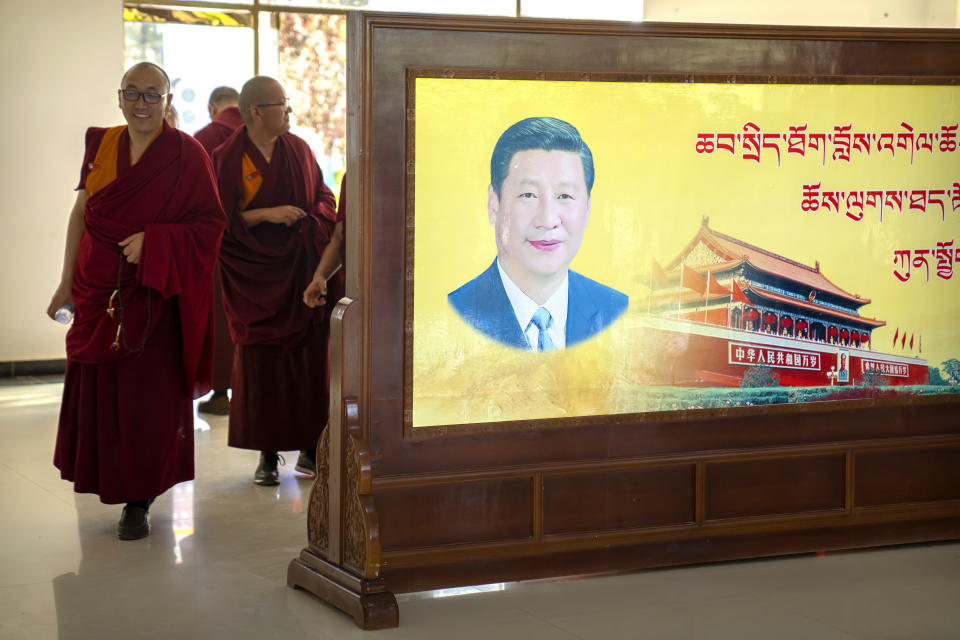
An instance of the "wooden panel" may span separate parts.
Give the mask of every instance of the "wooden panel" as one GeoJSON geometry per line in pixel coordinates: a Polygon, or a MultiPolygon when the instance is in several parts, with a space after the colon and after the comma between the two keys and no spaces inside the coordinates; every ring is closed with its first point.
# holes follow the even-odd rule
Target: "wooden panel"
{"type": "Polygon", "coordinates": [[[810,512],[844,508],[845,482],[845,456],[833,455],[710,463],[706,465],[706,520],[714,519],[810,512]]]}
{"type": "MultiPolygon", "coordinates": [[[[620,526],[646,526],[644,512],[630,510],[624,501],[633,478],[616,476],[622,469],[595,470],[598,462],[634,460],[640,465],[685,465],[697,459],[703,491],[696,520],[767,515],[773,523],[752,519],[685,525],[641,534],[684,536],[695,561],[727,557],[713,546],[716,526],[735,527],[740,557],[807,548],[807,529],[826,519],[842,520],[853,515],[843,510],[845,473],[841,450],[918,438],[956,437],[958,397],[865,400],[638,415],[593,416],[515,424],[489,423],[468,434],[456,428],[409,434],[403,427],[411,376],[403,374],[411,355],[412,326],[404,323],[415,285],[412,270],[415,191],[407,187],[417,163],[406,155],[409,134],[415,130],[416,103],[407,104],[407,70],[413,68],[508,70],[576,72],[577,80],[596,73],[680,73],[769,76],[772,82],[846,82],[842,74],[888,77],[904,74],[920,84],[937,76],[960,76],[960,37],[955,30],[934,31],[824,29],[614,24],[586,22],[434,18],[429,16],[356,15],[351,38],[364,40],[359,58],[352,61],[349,84],[361,95],[348,129],[357,133],[348,155],[357,197],[348,201],[348,290],[364,304],[361,355],[363,389],[357,392],[372,456],[376,502],[380,512],[387,573],[405,553],[425,555],[413,574],[464,560],[465,547],[475,548],[476,564],[453,581],[462,584],[507,576],[480,574],[499,560],[509,569],[517,560],[504,556],[508,538],[522,539],[524,559],[581,535],[569,560],[529,559],[550,575],[625,567],[620,549],[605,536],[618,534],[620,526]],[[585,507],[619,493],[607,506],[582,513],[563,513],[552,500],[572,495],[585,507]],[[748,466],[723,467],[716,457],[730,452],[767,457],[748,466]],[[593,497],[560,480],[579,472],[595,475],[593,497]],[[763,547],[770,533],[759,529],[764,524],[778,531],[798,527],[781,546],[763,547]],[[473,475],[444,485],[419,486],[419,476],[473,475]],[[532,481],[515,474],[545,475],[542,519],[532,481]],[[609,527],[604,534],[576,533],[580,527],[609,527]],[[478,477],[503,472],[515,478],[496,481],[478,477]],[[378,479],[402,482],[409,484],[377,487],[378,479]]],[[[855,532],[858,521],[835,538],[839,546],[921,539],[905,532],[880,539],[855,532]]],[[[650,555],[662,564],[687,560],[662,553],[673,545],[666,542],[650,555]]],[[[954,528],[928,533],[932,537],[950,535],[954,528]]],[[[919,517],[898,511],[888,517],[919,517]]]]}
{"type": "Polygon", "coordinates": [[[695,465],[678,465],[664,468],[649,468],[578,474],[545,475],[543,482],[543,505],[544,535],[587,531],[661,526],[694,522],[695,515],[695,465]]]}
{"type": "Polygon", "coordinates": [[[856,453],[855,460],[855,507],[960,499],[960,446],[856,453]]]}
{"type": "Polygon", "coordinates": [[[382,545],[384,550],[449,544],[453,543],[520,539],[532,537],[533,527],[533,479],[527,477],[474,482],[407,487],[374,491],[374,495],[382,532],[382,545]]]}
{"type": "Polygon", "coordinates": [[[675,539],[641,542],[628,547],[597,546],[593,548],[542,555],[528,553],[513,557],[491,554],[483,559],[467,560],[450,554],[439,564],[398,567],[387,561],[383,574],[388,589],[395,593],[418,591],[470,584],[479,584],[613,571],[621,572],[630,570],[796,553],[849,549],[895,544],[960,538],[960,518],[956,514],[950,518],[935,520],[888,522],[816,529],[799,528],[753,535],[725,536],[712,532],[709,538],[675,539]]]}
{"type": "Polygon", "coordinates": [[[876,439],[960,434],[956,417],[960,401],[956,396],[930,396],[886,401],[858,400],[758,407],[696,417],[682,411],[667,415],[662,414],[589,417],[568,420],[569,425],[528,431],[496,432],[414,441],[404,440],[398,418],[375,433],[373,443],[376,475],[401,475],[409,473],[462,472],[476,469],[607,459],[614,450],[618,458],[643,458],[651,456],[698,453],[734,449],[773,448],[843,442],[866,442],[876,439]]]}
{"type": "MultiPolygon", "coordinates": [[[[462,71],[562,73],[577,81],[636,75],[678,74],[678,81],[743,81],[745,75],[775,83],[960,83],[960,34],[955,30],[885,30],[647,24],[356,14],[349,15],[348,174],[347,292],[356,302],[345,321],[342,344],[331,365],[338,396],[355,398],[360,437],[370,445],[372,495],[380,522],[381,576],[388,590],[405,591],[460,585],[960,537],[960,396],[894,398],[484,424],[411,429],[412,341],[414,193],[415,158],[406,155],[416,123],[416,105],[406,80],[408,69],[440,69],[451,78],[462,71]]],[[[357,616],[367,597],[384,595],[381,583],[353,576],[328,557],[312,562],[308,553],[299,568],[312,570],[313,592],[357,616]]],[[[357,481],[343,464],[330,487],[357,481]]],[[[332,414],[330,429],[344,430],[339,410],[332,414]]],[[[379,542],[372,527],[365,540],[371,549],[379,542]]]]}
{"type": "Polygon", "coordinates": [[[376,476],[451,472],[604,459],[611,457],[638,458],[649,455],[808,444],[956,433],[956,398],[834,402],[826,406],[755,407],[741,412],[681,412],[658,416],[596,416],[518,425],[484,424],[480,436],[436,437],[420,442],[402,430],[404,401],[413,377],[403,374],[411,336],[402,323],[414,285],[406,260],[412,257],[413,243],[407,243],[407,224],[414,225],[414,191],[406,189],[405,178],[416,169],[406,156],[407,136],[415,121],[415,108],[408,112],[406,74],[410,67],[440,67],[445,69],[540,70],[584,73],[683,73],[769,76],[776,81],[844,82],[843,74],[879,76],[905,75],[921,83],[935,76],[960,76],[960,39],[955,31],[870,30],[684,25],[615,25],[590,22],[471,19],[376,15],[364,17],[368,56],[352,84],[364,87],[364,121],[356,126],[368,144],[353,157],[364,162],[363,210],[350,213],[364,222],[347,228],[363,251],[348,267],[364,271],[356,282],[367,307],[369,357],[364,405],[376,476]]]}

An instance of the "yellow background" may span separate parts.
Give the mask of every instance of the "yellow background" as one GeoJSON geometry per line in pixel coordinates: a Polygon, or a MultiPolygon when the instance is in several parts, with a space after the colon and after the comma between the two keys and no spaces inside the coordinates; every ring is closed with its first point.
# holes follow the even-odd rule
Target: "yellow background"
{"type": "Polygon", "coordinates": [[[801,185],[821,182],[823,190],[898,189],[947,189],[960,178],[960,153],[916,152],[912,167],[905,151],[863,154],[851,150],[851,163],[830,160],[833,145],[828,141],[825,167],[818,151],[808,150],[805,158],[787,153],[782,139],[780,167],[773,152],[764,149],[760,165],[720,150],[710,155],[695,153],[697,132],[742,132],[745,122],[755,121],[763,132],[786,133],[789,126],[807,124],[807,133],[832,133],[835,125],[853,124],[852,132],[901,133],[904,120],[919,134],[957,123],[960,112],[960,88],[923,86],[754,85],[439,79],[416,80],[413,425],[424,426],[644,411],[630,400],[631,369],[643,347],[631,341],[633,316],[644,311],[651,258],[666,266],[698,232],[703,216],[709,216],[712,229],[810,266],[819,260],[822,272],[840,288],[872,300],[859,314],[888,322],[872,334],[876,351],[910,354],[890,347],[895,329],[923,336],[923,356],[932,367],[960,354],[960,271],[948,282],[935,276],[936,260],[932,255],[930,283],[915,271],[908,284],[894,278],[893,250],[935,247],[937,241],[959,240],[960,211],[953,212],[948,194],[946,222],[929,205],[926,213],[884,210],[881,224],[878,210],[868,207],[859,223],[823,209],[809,214],[800,210],[801,185]],[[447,305],[447,294],[481,273],[495,259],[496,247],[486,208],[490,154],[501,133],[514,122],[530,116],[553,116],[573,123],[593,152],[596,172],[589,225],[571,269],[630,295],[630,310],[601,336],[558,353],[537,354],[506,347],[474,331],[447,305]]]}

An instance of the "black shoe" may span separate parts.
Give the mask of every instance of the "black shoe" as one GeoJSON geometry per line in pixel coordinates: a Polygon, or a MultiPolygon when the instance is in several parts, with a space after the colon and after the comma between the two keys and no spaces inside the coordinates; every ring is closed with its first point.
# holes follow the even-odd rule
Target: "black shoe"
{"type": "Polygon", "coordinates": [[[230,401],[225,391],[220,392],[214,392],[214,395],[208,400],[198,404],[198,412],[214,415],[229,415],[230,401]]]}
{"type": "Polygon", "coordinates": [[[128,503],[124,506],[118,526],[118,538],[121,540],[136,540],[146,537],[150,531],[149,523],[147,517],[150,506],[155,499],[151,499],[128,503]]]}
{"type": "Polygon", "coordinates": [[[295,470],[310,477],[314,477],[316,474],[316,456],[315,451],[302,450],[299,455],[298,459],[295,466],[295,470]]]}
{"type": "Polygon", "coordinates": [[[275,452],[261,452],[259,463],[255,473],[254,480],[255,484],[263,486],[273,486],[279,484],[278,461],[283,459],[275,452]]]}

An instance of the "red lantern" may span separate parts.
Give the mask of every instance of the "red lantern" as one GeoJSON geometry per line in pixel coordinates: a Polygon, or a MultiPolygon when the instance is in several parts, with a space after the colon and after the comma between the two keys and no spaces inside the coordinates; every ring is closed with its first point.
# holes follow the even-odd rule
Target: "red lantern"
{"type": "Polygon", "coordinates": [[[789,327],[793,324],[791,318],[787,317],[782,320],[781,325],[784,327],[789,327]]]}
{"type": "Polygon", "coordinates": [[[828,335],[833,336],[837,335],[839,330],[835,327],[830,327],[829,332],[828,330],[828,335]]]}
{"type": "Polygon", "coordinates": [[[744,313],[744,317],[746,320],[751,321],[755,320],[759,317],[759,313],[754,309],[750,309],[744,313]]]}
{"type": "Polygon", "coordinates": [[[807,324],[805,320],[799,320],[797,326],[799,330],[801,330],[806,329],[808,325],[807,324]]]}
{"type": "Polygon", "coordinates": [[[766,323],[773,323],[777,320],[775,315],[771,313],[767,313],[764,319],[766,323]]]}
{"type": "Polygon", "coordinates": [[[861,335],[861,342],[868,342],[870,338],[870,334],[864,331],[861,335]]]}
{"type": "Polygon", "coordinates": [[[843,329],[840,334],[841,338],[845,339],[849,337],[850,333],[847,329],[843,329]]]}

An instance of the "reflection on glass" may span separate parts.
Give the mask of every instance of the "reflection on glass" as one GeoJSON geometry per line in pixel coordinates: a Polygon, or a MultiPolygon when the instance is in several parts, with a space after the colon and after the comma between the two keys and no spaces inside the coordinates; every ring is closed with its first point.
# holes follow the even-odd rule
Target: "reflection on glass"
{"type": "Polygon", "coordinates": [[[214,11],[171,9],[156,7],[141,6],[137,7],[125,6],[123,10],[123,17],[125,21],[142,22],[195,24],[229,26],[251,26],[251,19],[249,11],[214,11]]]}
{"type": "MultiPolygon", "coordinates": [[[[345,168],[346,88],[346,15],[280,13],[278,17],[278,31],[274,31],[274,60],[277,65],[276,77],[285,88],[291,104],[293,125],[291,130],[306,141],[315,153],[326,183],[335,193],[345,168]]],[[[266,58],[261,55],[261,69],[266,58]]]]}
{"type": "Polygon", "coordinates": [[[516,0],[487,0],[483,2],[440,0],[261,0],[260,5],[283,6],[292,6],[308,8],[351,9],[370,11],[452,14],[488,15],[512,16],[516,15],[516,0]]]}
{"type": "Polygon", "coordinates": [[[280,7],[287,6],[292,6],[306,8],[354,9],[369,10],[369,0],[260,0],[260,5],[268,5],[280,7]]]}
{"type": "Polygon", "coordinates": [[[624,2],[620,0],[593,0],[587,3],[580,0],[521,0],[521,16],[526,17],[543,17],[575,19],[620,20],[641,22],[643,19],[644,4],[642,0],[635,0],[631,2],[624,2]]]}
{"type": "MultiPolygon", "coordinates": [[[[276,14],[269,12],[260,12],[258,22],[258,74],[280,79],[278,50],[279,46],[279,36],[277,26],[276,14]]],[[[291,122],[295,124],[295,111],[292,115],[291,122]]]]}
{"type": "Polygon", "coordinates": [[[172,513],[172,524],[175,544],[174,548],[175,564],[179,565],[183,564],[183,558],[180,543],[183,539],[194,533],[194,482],[190,481],[173,486],[172,513]]]}

